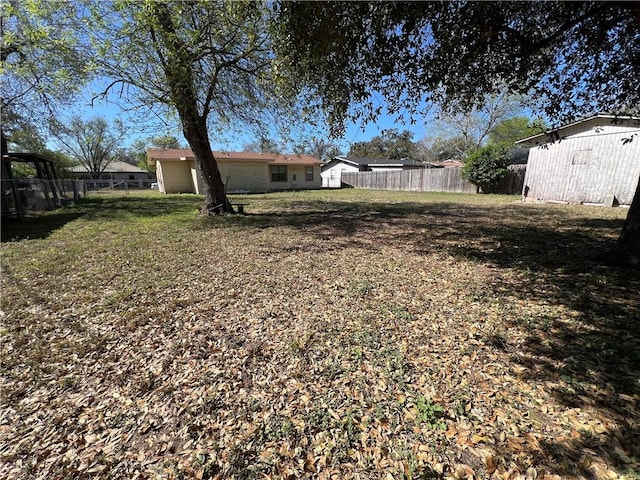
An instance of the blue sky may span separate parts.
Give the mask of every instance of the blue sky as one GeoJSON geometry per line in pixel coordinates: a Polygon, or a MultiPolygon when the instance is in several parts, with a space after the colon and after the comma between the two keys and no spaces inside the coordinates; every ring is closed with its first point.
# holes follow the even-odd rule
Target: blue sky
{"type": "MultiPolygon", "coordinates": [[[[352,123],[345,125],[345,133],[343,138],[333,140],[341,149],[343,153],[347,153],[351,144],[370,140],[375,136],[380,135],[384,130],[396,128],[400,131],[409,130],[414,133],[413,141],[418,141],[426,135],[426,119],[418,120],[413,124],[408,121],[402,123],[395,117],[382,114],[376,122],[371,122],[366,124],[352,123]]],[[[91,89],[87,89],[81,100],[65,112],[66,115],[79,115],[84,118],[103,117],[111,121],[118,117],[127,123],[127,112],[120,106],[112,101],[95,100],[91,106],[91,89]]],[[[131,123],[131,133],[123,146],[128,146],[137,139],[160,135],[168,133],[177,137],[180,142],[187,144],[176,121],[166,126],[154,126],[143,129],[131,123]]],[[[252,134],[237,135],[229,134],[224,139],[211,132],[212,149],[216,150],[241,151],[246,144],[256,140],[252,134]]],[[[326,132],[320,134],[327,136],[326,132]]]]}

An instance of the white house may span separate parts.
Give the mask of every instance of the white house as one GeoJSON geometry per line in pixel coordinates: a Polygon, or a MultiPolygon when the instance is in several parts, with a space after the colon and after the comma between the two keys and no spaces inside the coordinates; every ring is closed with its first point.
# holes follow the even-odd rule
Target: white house
{"type": "Polygon", "coordinates": [[[604,115],[598,115],[540,134],[518,141],[517,144],[530,148],[523,190],[523,200],[536,201],[549,201],[611,205],[630,205],[632,201],[640,176],[640,117],[604,115]]]}
{"type": "MultiPolygon", "coordinates": [[[[321,160],[307,155],[285,155],[265,153],[241,152],[215,152],[214,154],[223,181],[226,185],[228,193],[241,192],[265,192],[283,190],[315,189],[321,187],[320,170],[321,160]]],[[[199,194],[203,192],[203,183],[199,168],[191,149],[150,149],[147,153],[149,165],[155,165],[159,189],[163,193],[194,193],[199,194]]]]}
{"type": "Polygon", "coordinates": [[[421,168],[425,168],[425,164],[412,160],[382,159],[360,158],[337,156],[321,167],[322,187],[327,188],[340,188],[342,184],[341,179],[341,173],[369,171],[397,171],[421,168]]]}

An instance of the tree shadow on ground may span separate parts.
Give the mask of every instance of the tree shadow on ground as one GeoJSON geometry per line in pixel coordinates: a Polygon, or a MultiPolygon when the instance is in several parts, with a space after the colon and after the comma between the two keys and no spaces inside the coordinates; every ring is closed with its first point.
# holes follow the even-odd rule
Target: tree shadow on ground
{"type": "Polygon", "coordinates": [[[513,363],[524,367],[524,380],[547,385],[546,390],[569,411],[573,409],[594,413],[602,422],[595,431],[589,426],[579,427],[579,419],[575,419],[574,436],[547,441],[531,448],[530,455],[563,477],[599,478],[600,474],[589,466],[591,455],[596,454],[619,474],[637,472],[640,456],[640,417],[638,403],[640,395],[640,276],[636,270],[606,265],[602,254],[613,248],[623,223],[622,219],[590,219],[563,208],[542,209],[524,205],[512,205],[496,207],[453,204],[361,204],[327,203],[323,205],[298,203],[293,210],[233,218],[232,225],[254,228],[294,227],[315,235],[319,240],[330,238],[368,249],[376,248],[376,238],[382,232],[380,247],[392,243],[425,255],[437,251],[488,266],[497,272],[497,280],[486,287],[493,296],[549,305],[547,312],[536,317],[512,315],[504,321],[524,332],[524,343],[504,348],[513,363]],[[554,308],[572,313],[572,321],[554,314],[554,308]],[[501,282],[501,275],[509,271],[509,281],[501,282]],[[363,243],[362,238],[374,239],[363,243]]]}
{"type": "Polygon", "coordinates": [[[43,239],[49,236],[53,232],[61,228],[68,223],[84,215],[85,212],[74,209],[71,209],[63,213],[57,212],[53,215],[47,213],[35,216],[29,216],[18,219],[7,219],[2,221],[1,238],[1,242],[18,241],[29,239],[43,239]]]}
{"type": "Polygon", "coordinates": [[[194,195],[173,195],[151,196],[147,197],[118,195],[111,197],[102,197],[92,196],[79,200],[71,205],[53,211],[36,214],[17,219],[3,219],[2,226],[2,242],[32,239],[42,239],[69,223],[81,217],[91,221],[126,220],[130,218],[147,218],[165,215],[192,213],[194,217],[198,214],[201,198],[194,195]]]}
{"type": "Polygon", "coordinates": [[[150,218],[159,216],[191,214],[195,217],[199,212],[202,202],[202,197],[190,194],[164,195],[145,196],[90,197],[84,200],[82,205],[88,207],[87,218],[91,220],[125,220],[129,218],[150,218]]]}
{"type": "Polygon", "coordinates": [[[502,227],[495,237],[499,246],[492,251],[475,248],[454,249],[458,256],[492,264],[504,269],[517,269],[521,282],[497,288],[495,293],[509,295],[524,302],[536,301],[563,308],[575,317],[570,321],[553,315],[552,311],[541,317],[515,320],[525,332],[525,342],[510,352],[512,361],[524,367],[523,379],[533,382],[549,382],[548,391],[559,403],[577,411],[595,412],[602,423],[594,431],[592,426],[579,427],[579,419],[573,421],[580,435],[543,444],[542,449],[555,465],[555,471],[567,477],[579,473],[585,478],[602,478],[589,469],[590,452],[594,452],[618,473],[629,473],[637,469],[640,456],[640,436],[638,406],[640,395],[640,277],[637,270],[612,267],[603,263],[603,254],[614,246],[615,238],[621,227],[621,221],[587,219],[570,222],[560,231],[530,226],[523,228],[502,227]],[[590,229],[610,232],[609,236],[594,235],[590,229]]]}

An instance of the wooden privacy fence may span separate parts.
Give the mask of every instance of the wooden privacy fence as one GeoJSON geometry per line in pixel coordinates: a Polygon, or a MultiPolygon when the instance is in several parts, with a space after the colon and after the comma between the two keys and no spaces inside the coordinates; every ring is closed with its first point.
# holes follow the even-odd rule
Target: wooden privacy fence
{"type": "MultiPolygon", "coordinates": [[[[431,191],[469,193],[477,193],[479,188],[461,176],[461,167],[437,168],[413,169],[400,171],[342,172],[341,181],[344,186],[362,189],[420,191],[431,191]]],[[[511,165],[507,176],[503,182],[500,193],[511,194],[521,194],[524,178],[525,165],[511,165]]]]}

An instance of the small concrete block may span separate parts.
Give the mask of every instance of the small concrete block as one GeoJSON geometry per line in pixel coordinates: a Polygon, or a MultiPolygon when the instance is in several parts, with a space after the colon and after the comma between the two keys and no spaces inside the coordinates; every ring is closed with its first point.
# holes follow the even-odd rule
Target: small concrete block
{"type": "Polygon", "coordinates": [[[616,198],[614,194],[606,194],[604,198],[604,206],[607,207],[613,207],[617,205],[617,203],[616,198]]]}

